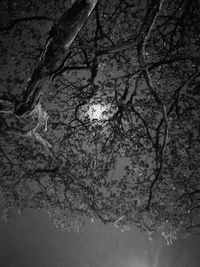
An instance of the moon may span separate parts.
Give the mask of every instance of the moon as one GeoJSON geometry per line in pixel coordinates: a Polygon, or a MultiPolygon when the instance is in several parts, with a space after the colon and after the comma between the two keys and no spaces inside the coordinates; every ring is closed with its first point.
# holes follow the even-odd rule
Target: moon
{"type": "Polygon", "coordinates": [[[90,120],[96,119],[97,120],[101,120],[106,116],[102,113],[107,110],[107,107],[105,105],[97,104],[94,104],[90,105],[88,112],[88,113],[90,120]]]}

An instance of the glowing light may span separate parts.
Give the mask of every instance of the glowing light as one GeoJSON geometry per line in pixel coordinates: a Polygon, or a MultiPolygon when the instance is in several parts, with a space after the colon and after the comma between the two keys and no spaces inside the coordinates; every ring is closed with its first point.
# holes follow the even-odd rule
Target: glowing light
{"type": "Polygon", "coordinates": [[[106,115],[104,113],[107,109],[108,108],[104,105],[98,104],[94,104],[90,106],[88,112],[89,117],[92,121],[94,119],[98,120],[105,119],[106,115]]]}

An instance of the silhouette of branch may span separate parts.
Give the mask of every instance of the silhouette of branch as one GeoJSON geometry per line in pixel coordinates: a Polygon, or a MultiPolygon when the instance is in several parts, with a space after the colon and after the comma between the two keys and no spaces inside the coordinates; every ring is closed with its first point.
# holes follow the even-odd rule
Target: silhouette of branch
{"type": "Polygon", "coordinates": [[[31,17],[27,17],[15,19],[10,21],[8,26],[0,28],[0,33],[5,32],[7,33],[14,28],[14,26],[20,23],[34,21],[39,21],[43,20],[52,22],[54,21],[50,18],[46,16],[33,16],[31,17]]]}
{"type": "MultiPolygon", "coordinates": [[[[151,0],[146,15],[146,17],[140,31],[137,51],[138,49],[138,60],[140,67],[142,73],[150,92],[153,96],[158,104],[162,106],[163,114],[164,119],[165,117],[166,123],[166,127],[168,127],[168,125],[166,109],[163,104],[160,98],[156,92],[153,86],[146,63],[146,48],[147,42],[155,25],[156,20],[162,8],[162,6],[164,1],[162,0],[157,0],[155,1],[151,0]]],[[[147,211],[150,207],[151,202],[153,193],[153,189],[160,176],[160,175],[162,168],[162,156],[159,160],[158,158],[160,155],[159,150],[159,146],[157,145],[155,146],[156,158],[156,171],[154,180],[151,183],[149,190],[149,194],[147,203],[146,208],[147,211]],[[160,164],[158,165],[158,159],[160,164]]],[[[157,133],[157,143],[158,141],[158,131],[157,133]]]]}

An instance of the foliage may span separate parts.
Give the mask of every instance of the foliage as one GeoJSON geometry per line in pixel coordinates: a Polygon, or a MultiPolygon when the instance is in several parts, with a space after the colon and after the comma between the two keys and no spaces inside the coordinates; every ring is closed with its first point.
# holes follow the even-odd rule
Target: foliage
{"type": "MultiPolygon", "coordinates": [[[[93,13],[70,48],[70,57],[65,65],[55,76],[44,95],[40,98],[39,111],[24,118],[17,118],[5,113],[1,114],[0,181],[2,218],[6,218],[11,207],[22,208],[45,208],[58,226],[67,229],[78,228],[86,218],[99,219],[105,223],[111,222],[125,230],[134,225],[151,236],[156,231],[160,231],[169,243],[180,233],[189,233],[199,230],[200,196],[200,95],[199,91],[200,81],[200,8],[197,0],[156,1],[102,0],[98,4],[93,13]],[[96,119],[88,110],[95,105],[105,106],[103,114],[96,119]],[[47,115],[45,123],[37,120],[48,112],[48,129],[44,131],[47,115]],[[39,139],[29,131],[36,125],[39,139]]],[[[30,75],[35,67],[44,47],[52,24],[71,3],[67,1],[27,1],[18,0],[14,1],[3,1],[3,18],[0,29],[1,39],[1,98],[6,99],[15,99],[23,90],[30,75]],[[19,18],[26,18],[34,15],[37,19],[20,22],[19,18]],[[12,21],[16,22],[11,28],[12,21]]]]}

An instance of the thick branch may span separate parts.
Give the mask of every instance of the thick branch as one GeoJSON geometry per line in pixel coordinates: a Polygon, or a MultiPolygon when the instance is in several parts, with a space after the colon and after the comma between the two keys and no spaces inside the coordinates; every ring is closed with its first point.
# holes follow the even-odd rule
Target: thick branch
{"type": "MultiPolygon", "coordinates": [[[[49,34],[49,37],[44,51],[41,57],[37,68],[33,72],[28,82],[26,89],[23,93],[20,99],[16,101],[14,114],[19,117],[23,116],[31,112],[35,107],[40,99],[41,95],[45,90],[51,80],[53,76],[59,68],[67,54],[69,53],[68,49],[83,26],[94,8],[98,1],[99,0],[78,0],[59,18],[58,23],[53,26],[49,34]]],[[[7,111],[7,107],[6,109],[0,111],[7,111]]],[[[9,104],[12,106],[12,103],[9,104]]]]}

